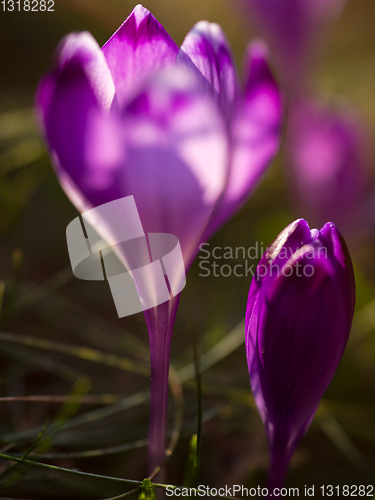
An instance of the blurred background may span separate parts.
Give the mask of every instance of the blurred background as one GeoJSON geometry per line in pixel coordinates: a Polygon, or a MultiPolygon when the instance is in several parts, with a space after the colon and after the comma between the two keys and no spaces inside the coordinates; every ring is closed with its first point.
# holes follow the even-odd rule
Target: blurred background
{"type": "MultiPolygon", "coordinates": [[[[136,6],[128,0],[56,0],[54,12],[5,12],[0,4],[0,305],[0,453],[21,456],[29,451],[33,459],[56,466],[122,478],[142,480],[146,475],[148,408],[148,337],[143,314],[119,319],[106,283],[73,280],[66,246],[65,227],[77,215],[58,183],[34,119],[33,100],[38,78],[48,70],[56,44],[67,32],[89,30],[102,45],[136,6]]],[[[313,101],[339,103],[359,123],[360,137],[349,151],[338,147],[341,155],[363,179],[348,203],[340,183],[326,189],[344,204],[333,216],[347,241],[354,261],[357,281],[357,308],[349,346],[311,427],[292,460],[287,486],[300,487],[315,485],[315,497],[320,499],[319,485],[374,484],[375,446],[375,196],[373,185],[375,162],[373,147],[375,128],[375,4],[373,0],[351,0],[329,29],[315,70],[309,77],[309,91],[313,101]]],[[[199,255],[188,275],[188,285],[182,294],[172,345],[172,362],[183,388],[183,407],[177,386],[171,399],[171,429],[181,435],[167,466],[167,483],[180,485],[189,480],[189,440],[197,430],[198,403],[192,343],[196,343],[201,354],[201,374],[203,432],[199,483],[217,487],[239,483],[249,488],[265,484],[268,461],[266,436],[250,393],[244,345],[243,322],[251,276],[202,277],[199,255]],[[182,426],[175,418],[183,408],[182,426]]],[[[329,206],[318,196],[310,203],[310,180],[296,171],[304,158],[293,147],[295,138],[287,120],[295,120],[297,130],[303,130],[304,119],[288,107],[289,91],[285,84],[285,146],[243,209],[211,239],[210,246],[254,247],[257,241],[264,249],[289,222],[304,216],[313,228],[331,218],[329,206]]],[[[41,500],[110,498],[128,491],[129,485],[21,464],[0,460],[0,498],[37,499],[41,500]]],[[[203,18],[220,23],[228,35],[239,68],[247,42],[260,32],[256,19],[235,0],[151,0],[145,4],[179,45],[194,24],[203,18]]],[[[318,115],[315,129],[335,135],[328,117],[321,126],[318,115]]],[[[243,264],[241,256],[221,263],[230,265],[243,264]]],[[[275,75],[283,86],[284,82],[275,57],[275,75]]],[[[312,116],[316,111],[306,111],[304,116],[312,116]]],[[[350,187],[354,183],[344,175],[350,187]]]]}

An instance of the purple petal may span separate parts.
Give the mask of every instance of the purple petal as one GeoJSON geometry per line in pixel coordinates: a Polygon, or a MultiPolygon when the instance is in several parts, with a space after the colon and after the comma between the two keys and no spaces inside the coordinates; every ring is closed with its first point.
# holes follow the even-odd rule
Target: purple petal
{"type": "Polygon", "coordinates": [[[208,235],[212,234],[215,230],[223,224],[238,210],[248,197],[257,182],[266,169],[279,148],[282,118],[282,104],[279,90],[268,66],[264,46],[258,43],[254,43],[249,48],[246,63],[247,71],[245,93],[243,101],[239,107],[239,111],[234,123],[232,140],[233,146],[231,166],[227,188],[208,230],[208,235]]]}
{"type": "MultiPolygon", "coordinates": [[[[214,103],[203,97],[188,73],[174,69],[172,74],[159,75],[127,108],[121,116],[91,113],[75,128],[73,112],[79,105],[71,88],[67,89],[70,101],[66,104],[64,99],[59,107],[54,109],[50,126],[52,130],[59,119],[59,124],[53,137],[54,145],[59,141],[66,146],[68,138],[72,147],[65,150],[58,149],[60,163],[73,189],[70,195],[83,196],[87,204],[94,207],[125,196],[133,195],[146,233],[151,232],[171,233],[179,238],[186,265],[189,265],[214,207],[224,188],[227,165],[228,144],[224,123],[214,103]],[[79,133],[79,141],[74,135],[79,133]]],[[[111,221],[103,221],[103,225],[111,228],[111,221]]],[[[86,93],[84,97],[90,101],[90,93],[86,93]]],[[[73,88],[78,90],[75,82],[73,88]]]]}
{"type": "Polygon", "coordinates": [[[253,278],[250,288],[247,305],[245,325],[245,335],[247,359],[252,391],[258,409],[264,423],[266,423],[266,418],[265,407],[259,379],[257,353],[257,326],[259,319],[259,308],[261,304],[259,300],[259,294],[262,287],[266,288],[275,276],[270,270],[282,267],[298,248],[307,243],[311,240],[311,233],[307,222],[301,219],[292,223],[284,229],[269,247],[261,259],[257,267],[257,273],[253,278]],[[280,250],[285,248],[285,252],[280,250]]]}
{"type": "Polygon", "coordinates": [[[205,78],[209,85],[209,91],[214,98],[218,101],[219,106],[228,121],[232,118],[235,112],[239,96],[239,84],[236,70],[231,49],[224,33],[218,24],[201,21],[195,25],[186,37],[181,47],[181,49],[191,60],[205,78]]]}
{"type": "Polygon", "coordinates": [[[202,96],[195,86],[195,81],[188,90],[186,80],[191,78],[189,74],[174,70],[173,75],[165,74],[164,78],[154,84],[134,101],[127,109],[126,119],[128,132],[128,146],[126,166],[123,170],[122,185],[133,194],[146,232],[151,231],[172,233],[179,238],[186,264],[189,265],[213,210],[224,188],[227,165],[228,146],[225,125],[214,103],[202,96]]]}
{"type": "MultiPolygon", "coordinates": [[[[276,268],[281,268],[298,249],[311,241],[311,232],[308,223],[303,219],[298,219],[286,227],[277,237],[266,250],[257,267],[257,271],[251,283],[247,305],[246,318],[247,323],[252,313],[252,310],[259,294],[261,287],[266,286],[271,280],[275,278],[275,273],[272,274],[272,267],[276,268]]],[[[250,330],[246,322],[246,330],[250,330]]]]}
{"type": "MultiPolygon", "coordinates": [[[[323,245],[327,250],[327,256],[334,265],[336,272],[336,278],[339,283],[339,287],[342,291],[343,295],[344,310],[346,311],[348,318],[348,325],[350,325],[353,317],[355,307],[356,293],[354,273],[353,267],[350,255],[345,241],[341,234],[333,223],[329,222],[320,230],[320,239],[323,245]]],[[[350,330],[348,327],[347,336],[349,336],[350,330]]]]}
{"type": "Polygon", "coordinates": [[[39,115],[41,124],[45,129],[45,122],[51,101],[54,99],[55,87],[60,77],[64,79],[65,70],[69,72],[69,67],[80,67],[81,72],[85,75],[87,82],[90,87],[90,91],[95,97],[99,106],[103,109],[108,111],[113,103],[115,90],[111,74],[99,46],[90,33],[86,32],[74,33],[67,36],[61,41],[57,49],[53,71],[44,77],[39,84],[36,99],[37,110],[39,115]]]}
{"type": "Polygon", "coordinates": [[[267,426],[270,442],[284,436],[286,447],[293,448],[296,444],[295,439],[300,436],[300,430],[319,402],[330,382],[336,369],[347,341],[347,316],[342,304],[342,294],[337,282],[333,278],[334,270],[329,261],[323,258],[310,258],[309,253],[315,249],[312,245],[306,245],[303,250],[295,255],[287,264],[294,272],[289,276],[280,275],[261,299],[263,305],[259,320],[259,330],[257,347],[259,376],[267,415],[267,426]],[[309,272],[297,274],[297,265],[309,272]],[[309,277],[310,269],[306,266],[313,266],[313,275],[309,277]]]}
{"type": "Polygon", "coordinates": [[[106,115],[99,107],[96,97],[88,79],[81,65],[76,61],[70,61],[61,71],[54,83],[54,88],[49,99],[48,105],[45,109],[45,127],[48,143],[53,155],[58,172],[62,170],[79,184],[83,169],[86,164],[86,153],[88,146],[88,139],[87,132],[94,116],[98,114],[106,115]]]}
{"type": "Polygon", "coordinates": [[[113,77],[116,89],[116,94],[121,107],[133,96],[139,86],[157,70],[174,65],[179,50],[177,46],[162,26],[146,8],[138,4],[126,20],[102,48],[105,57],[113,77]]]}
{"type": "MultiPolygon", "coordinates": [[[[43,78],[39,85],[36,98],[37,111],[58,175],[72,202],[82,210],[91,208],[72,181],[72,177],[79,177],[83,166],[87,161],[87,130],[97,123],[96,116],[101,115],[106,116],[114,101],[114,86],[111,75],[99,46],[89,33],[70,34],[60,43],[52,72],[43,78]]],[[[107,145],[108,149],[112,148],[113,141],[107,145]]],[[[115,149],[112,149],[112,162],[115,149]]],[[[105,136],[112,137],[112,133],[105,136]]]]}

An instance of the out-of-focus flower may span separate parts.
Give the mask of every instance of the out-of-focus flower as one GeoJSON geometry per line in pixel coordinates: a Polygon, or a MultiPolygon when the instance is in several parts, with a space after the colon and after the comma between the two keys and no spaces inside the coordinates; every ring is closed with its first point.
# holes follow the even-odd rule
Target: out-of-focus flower
{"type": "Polygon", "coordinates": [[[267,431],[271,458],[269,477],[269,487],[283,486],[291,456],[310,424],[320,401],[331,381],[344,351],[350,331],[355,303],[355,285],[352,264],[345,242],[333,223],[328,223],[320,230],[311,230],[305,220],[299,219],[285,228],[267,250],[259,263],[250,288],[246,316],[246,349],[251,385],[256,404],[267,431]]]}
{"type": "Polygon", "coordinates": [[[286,158],[290,173],[290,181],[296,195],[299,207],[305,217],[312,221],[314,225],[321,225],[327,220],[331,220],[344,232],[351,234],[362,227],[361,223],[365,218],[366,193],[369,189],[369,175],[366,163],[366,155],[367,145],[365,129],[356,113],[349,107],[337,107],[325,105],[324,103],[304,100],[295,102],[289,113],[289,128],[286,149],[286,158]]]}
{"type": "MultiPolygon", "coordinates": [[[[101,49],[89,33],[71,34],[62,41],[58,49],[54,68],[40,83],[37,98],[37,108],[58,177],[70,200],[81,212],[125,196],[133,195],[145,232],[170,233],[179,238],[186,268],[191,264],[199,243],[230,218],[245,200],[278,149],[281,119],[281,103],[279,91],[268,67],[264,48],[260,44],[251,45],[247,53],[245,90],[241,94],[230,48],[219,26],[205,22],[198,23],[187,36],[180,49],[149,11],[138,5],[118,30],[101,49]]],[[[145,312],[149,332],[151,360],[151,376],[150,467],[154,468],[164,457],[168,390],[167,385],[171,337],[179,296],[172,300],[145,312]]],[[[115,232],[114,220],[96,220],[96,230],[104,239],[115,232]]]]}
{"type": "Polygon", "coordinates": [[[370,224],[368,220],[369,202],[368,192],[371,181],[366,165],[366,154],[368,150],[365,127],[352,109],[327,104],[311,95],[311,77],[327,30],[345,6],[347,0],[239,0],[250,13],[249,22],[254,18],[256,29],[270,44],[288,99],[289,104],[284,163],[290,186],[292,189],[291,198],[294,203],[298,201],[299,216],[304,216],[318,226],[331,219],[346,235],[350,245],[364,237],[370,224]]]}
{"type": "Polygon", "coordinates": [[[337,16],[346,2],[345,0],[241,0],[250,11],[256,22],[256,28],[265,39],[270,43],[280,74],[290,90],[295,89],[300,90],[315,57],[317,51],[324,37],[325,29],[337,16]]]}

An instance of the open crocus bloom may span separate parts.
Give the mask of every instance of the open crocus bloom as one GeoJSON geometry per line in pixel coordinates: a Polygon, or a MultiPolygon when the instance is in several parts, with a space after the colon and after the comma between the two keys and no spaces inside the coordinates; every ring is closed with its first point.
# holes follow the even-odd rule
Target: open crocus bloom
{"type": "MultiPolygon", "coordinates": [[[[178,236],[186,268],[191,264],[199,243],[230,218],[244,201],[276,152],[279,142],[281,115],[280,94],[267,64],[265,50],[259,43],[251,46],[246,57],[246,77],[244,94],[240,90],[230,48],[219,26],[203,22],[196,25],[179,48],[147,9],[138,5],[109,41],[101,48],[89,33],[70,34],[62,41],[58,49],[54,68],[40,83],[37,95],[37,110],[60,182],[72,202],[81,212],[125,196],[133,195],[145,233],[169,233],[178,236]]],[[[151,468],[161,461],[164,452],[167,405],[167,386],[171,335],[178,302],[177,298],[145,312],[151,347],[151,397],[150,454],[151,468]]],[[[96,230],[105,238],[116,230],[112,220],[97,220],[96,230]]]]}
{"type": "Polygon", "coordinates": [[[246,349],[251,385],[257,407],[266,428],[271,456],[269,486],[273,488],[283,485],[291,456],[310,424],[320,401],[330,383],[345,349],[349,336],[355,305],[355,284],[351,259],[344,241],[334,224],[328,223],[320,230],[311,230],[305,220],[300,219],[287,226],[269,247],[259,263],[250,288],[246,316],[246,349]]]}

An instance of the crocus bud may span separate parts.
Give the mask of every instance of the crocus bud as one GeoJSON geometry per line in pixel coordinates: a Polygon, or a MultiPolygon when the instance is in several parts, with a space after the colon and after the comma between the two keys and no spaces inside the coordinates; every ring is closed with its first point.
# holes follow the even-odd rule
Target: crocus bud
{"type": "Polygon", "coordinates": [[[271,457],[269,476],[269,488],[281,487],[284,482],[289,462],[294,451],[310,424],[320,401],[331,381],[344,351],[349,336],[355,304],[355,284],[352,263],[344,240],[333,223],[328,223],[320,230],[311,230],[305,220],[300,219],[287,226],[269,247],[259,263],[250,288],[246,316],[246,349],[251,385],[256,404],[266,429],[271,457]]]}

